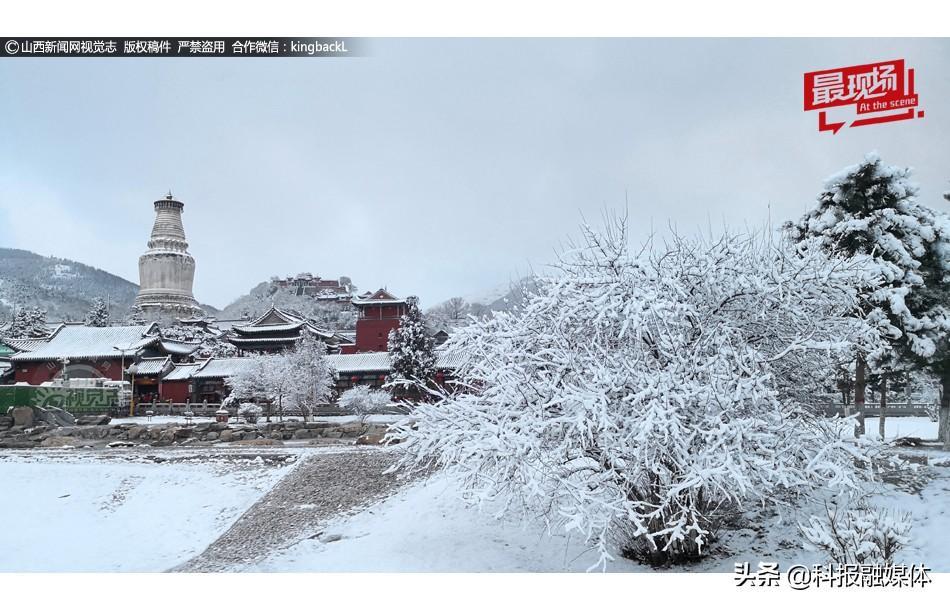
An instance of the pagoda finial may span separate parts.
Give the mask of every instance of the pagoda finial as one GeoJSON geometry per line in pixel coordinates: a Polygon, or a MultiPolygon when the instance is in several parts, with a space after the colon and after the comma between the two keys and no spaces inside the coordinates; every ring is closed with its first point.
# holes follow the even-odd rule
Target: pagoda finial
{"type": "Polygon", "coordinates": [[[166,199],[171,200],[173,199],[173,196],[171,191],[169,188],[167,195],[166,194],[166,199]]]}

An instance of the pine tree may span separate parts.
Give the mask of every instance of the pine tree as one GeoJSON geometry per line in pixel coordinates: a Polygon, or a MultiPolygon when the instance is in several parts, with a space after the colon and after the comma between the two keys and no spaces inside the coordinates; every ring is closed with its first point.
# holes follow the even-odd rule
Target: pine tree
{"type": "Polygon", "coordinates": [[[36,338],[48,336],[49,332],[46,325],[47,319],[45,310],[35,307],[24,307],[17,309],[11,322],[6,329],[3,336],[9,338],[36,338]]]}
{"type": "Polygon", "coordinates": [[[424,316],[419,308],[417,297],[408,297],[407,302],[407,312],[401,319],[400,327],[390,332],[388,342],[388,351],[390,356],[391,372],[389,383],[396,393],[420,395],[424,393],[436,371],[436,356],[434,352],[434,342],[427,329],[424,316]]]}
{"type": "Polygon", "coordinates": [[[110,325],[110,315],[108,307],[105,301],[98,297],[94,299],[91,307],[87,313],[84,321],[85,325],[95,327],[105,327],[110,325]]]}
{"type": "Polygon", "coordinates": [[[129,325],[144,325],[147,323],[142,308],[136,305],[131,306],[124,322],[129,325]]]}
{"type": "MultiPolygon", "coordinates": [[[[797,240],[817,239],[828,250],[847,258],[868,257],[874,261],[880,284],[866,292],[860,313],[890,343],[888,348],[857,352],[855,375],[855,404],[859,411],[859,430],[863,431],[863,415],[868,365],[886,381],[887,376],[914,366],[932,368],[949,355],[941,354],[950,324],[946,309],[947,286],[944,282],[950,262],[950,225],[945,215],[916,202],[917,187],[909,181],[911,169],[884,165],[876,154],[868,154],[863,161],[828,179],[825,188],[818,196],[818,205],[794,223],[786,223],[786,231],[797,240]]],[[[947,381],[950,386],[950,372],[941,372],[947,381]]]]}

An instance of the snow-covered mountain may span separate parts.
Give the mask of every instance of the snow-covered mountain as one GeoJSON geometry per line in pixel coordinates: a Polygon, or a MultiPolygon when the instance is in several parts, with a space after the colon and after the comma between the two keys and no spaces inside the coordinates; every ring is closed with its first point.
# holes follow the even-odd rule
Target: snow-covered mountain
{"type": "Polygon", "coordinates": [[[109,303],[112,318],[124,318],[138,291],[137,285],[105,271],[71,260],[54,257],[45,257],[25,250],[6,248],[0,248],[0,319],[9,319],[15,307],[34,305],[46,310],[49,320],[81,320],[89,309],[94,299],[99,297],[109,303]]]}

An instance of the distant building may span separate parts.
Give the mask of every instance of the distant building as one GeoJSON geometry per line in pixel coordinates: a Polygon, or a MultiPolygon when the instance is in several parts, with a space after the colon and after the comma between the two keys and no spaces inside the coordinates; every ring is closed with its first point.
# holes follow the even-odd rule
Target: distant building
{"type": "Polygon", "coordinates": [[[344,338],[331,331],[320,328],[309,320],[292,312],[271,307],[268,311],[253,321],[243,324],[233,324],[226,339],[243,353],[273,353],[282,351],[295,345],[306,331],[326,344],[329,353],[336,353],[339,349],[340,343],[344,338]]]}
{"type": "Polygon", "coordinates": [[[195,260],[189,253],[182,222],[183,203],[174,199],[170,192],[166,197],[154,202],[156,217],[148,244],[148,251],[139,257],[140,290],[134,304],[148,314],[176,315],[189,316],[202,312],[193,295],[193,286],[195,270],[195,260]]]}
{"type": "Polygon", "coordinates": [[[357,307],[359,314],[356,324],[355,344],[341,346],[341,353],[385,352],[388,348],[388,338],[390,331],[399,328],[401,318],[406,314],[406,300],[397,298],[384,289],[380,289],[373,293],[366,292],[363,296],[352,299],[352,304],[357,307]]]}
{"type": "Polygon", "coordinates": [[[297,296],[307,296],[317,299],[348,302],[352,296],[352,281],[347,277],[343,276],[338,279],[325,279],[307,272],[291,277],[278,279],[273,282],[278,287],[286,290],[297,296]]]}
{"type": "MultiPolygon", "coordinates": [[[[157,323],[146,326],[129,326],[95,327],[71,324],[62,325],[54,334],[45,339],[7,340],[7,344],[16,351],[9,359],[14,367],[14,381],[38,385],[66,374],[69,378],[105,378],[113,380],[128,378],[123,370],[145,358],[166,358],[175,362],[188,359],[198,345],[162,339],[157,323]]],[[[152,367],[153,363],[143,366],[143,370],[152,367]]]]}

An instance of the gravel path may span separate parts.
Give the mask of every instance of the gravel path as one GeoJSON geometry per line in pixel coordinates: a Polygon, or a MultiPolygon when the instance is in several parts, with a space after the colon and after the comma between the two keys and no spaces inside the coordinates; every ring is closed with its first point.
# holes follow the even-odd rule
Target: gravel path
{"type": "Polygon", "coordinates": [[[314,537],[328,520],[341,513],[373,503],[394,492],[402,483],[396,474],[382,474],[396,459],[396,455],[388,449],[362,446],[325,453],[314,453],[305,457],[268,493],[257,502],[201,554],[171,570],[177,572],[217,572],[238,570],[261,559],[274,550],[286,547],[306,538],[314,537]]]}

